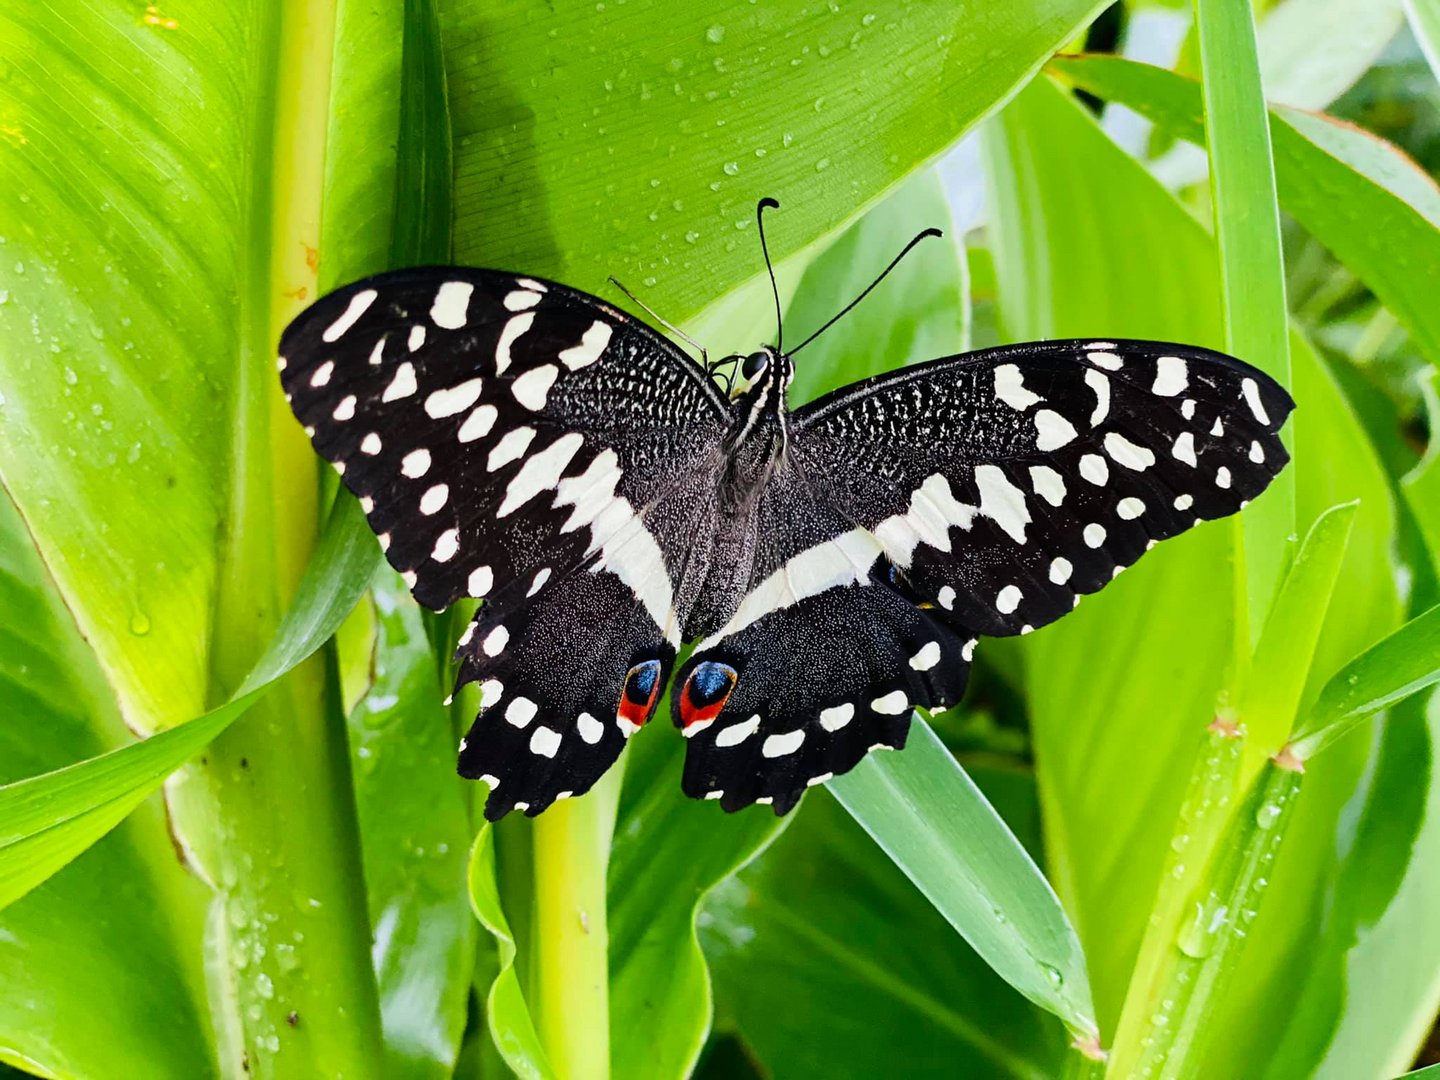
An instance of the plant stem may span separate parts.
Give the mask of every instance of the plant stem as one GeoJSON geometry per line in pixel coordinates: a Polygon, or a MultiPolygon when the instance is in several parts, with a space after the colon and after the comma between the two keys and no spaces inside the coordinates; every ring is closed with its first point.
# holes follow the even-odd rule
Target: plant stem
{"type": "Polygon", "coordinates": [[[610,1074],[608,985],[607,870],[623,772],[617,764],[584,797],[555,804],[535,819],[533,831],[535,896],[533,994],[536,1028],[559,1080],[607,1080],[610,1074]]]}

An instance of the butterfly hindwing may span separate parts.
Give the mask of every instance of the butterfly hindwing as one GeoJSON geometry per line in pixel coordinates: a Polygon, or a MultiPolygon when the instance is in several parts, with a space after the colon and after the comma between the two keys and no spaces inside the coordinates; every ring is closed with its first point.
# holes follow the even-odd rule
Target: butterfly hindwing
{"type": "Polygon", "coordinates": [[[677,675],[673,701],[676,720],[689,738],[682,787],[692,797],[717,799],[727,811],[763,801],[782,814],[793,806],[808,787],[850,770],[870,749],[903,747],[914,707],[941,708],[957,703],[963,691],[974,642],[895,590],[877,556],[878,575],[813,594],[770,613],[710,647],[699,649],[677,675]],[[735,679],[722,709],[712,719],[704,706],[724,690],[732,671],[735,679]]]}
{"type": "Polygon", "coordinates": [[[1277,433],[1294,405],[1279,385],[1246,364],[1208,350],[1136,341],[1067,341],[1003,347],[909,368],[839,390],[796,413],[796,454],[807,473],[826,479],[828,498],[857,525],[874,533],[916,599],[934,604],[985,636],[1024,633],[1069,612],[1080,594],[1095,592],[1154,544],[1199,522],[1231,514],[1261,492],[1289,459],[1277,433]]]}

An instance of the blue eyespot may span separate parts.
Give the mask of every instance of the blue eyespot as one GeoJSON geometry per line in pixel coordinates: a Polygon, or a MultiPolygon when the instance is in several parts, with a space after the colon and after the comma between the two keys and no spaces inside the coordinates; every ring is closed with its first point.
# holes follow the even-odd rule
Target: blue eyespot
{"type": "Polygon", "coordinates": [[[735,669],[727,664],[711,661],[700,663],[693,671],[689,679],[689,696],[694,707],[701,708],[719,701],[727,696],[737,680],[738,675],[735,669]]]}
{"type": "Polygon", "coordinates": [[[657,686],[661,670],[661,662],[657,659],[640,663],[631,668],[627,676],[624,689],[625,696],[634,703],[643,706],[649,704],[657,686]]]}

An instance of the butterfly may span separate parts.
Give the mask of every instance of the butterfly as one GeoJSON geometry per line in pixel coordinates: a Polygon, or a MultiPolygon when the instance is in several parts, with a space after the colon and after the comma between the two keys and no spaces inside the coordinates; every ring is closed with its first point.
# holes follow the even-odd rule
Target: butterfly
{"type": "Polygon", "coordinates": [[[979,637],[1025,634],[1064,615],[1163,539],[1238,510],[1264,490],[1289,459],[1278,434],[1294,404],[1278,383],[1247,363],[1203,348],[1135,340],[1059,340],[1010,345],[934,360],[854,383],[791,412],[785,399],[798,351],[769,346],[727,359],[734,382],[727,395],[712,372],[644,322],[594,296],[542,278],[494,270],[436,266],[392,271],[337,289],[305,310],[283,333],[278,364],[287,399],[320,455],[334,464],[419,604],[439,610],[466,596],[485,601],[459,640],[457,687],[478,682],[480,711],[459,749],[459,773],[489,784],[486,817],[540,812],[557,800],[587,792],[652,716],[671,682],[673,719],[687,740],[682,790],[732,811],[757,802],[786,813],[809,787],[853,768],[871,749],[903,747],[914,708],[942,709],[959,701],[979,637]]]}

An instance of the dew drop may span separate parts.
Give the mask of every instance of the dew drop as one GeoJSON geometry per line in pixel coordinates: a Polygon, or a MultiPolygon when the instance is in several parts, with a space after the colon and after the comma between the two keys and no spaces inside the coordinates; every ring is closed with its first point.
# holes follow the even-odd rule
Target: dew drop
{"type": "Polygon", "coordinates": [[[151,622],[147,614],[141,611],[137,611],[130,616],[129,624],[129,628],[132,634],[139,636],[144,636],[151,630],[151,622]]]}
{"type": "Polygon", "coordinates": [[[830,166],[830,159],[826,158],[822,158],[816,161],[815,166],[816,171],[823,171],[830,166]]]}
{"type": "Polygon", "coordinates": [[[725,33],[725,28],[720,25],[715,25],[708,28],[705,35],[707,41],[713,44],[718,44],[724,41],[725,33]]]}
{"type": "Polygon", "coordinates": [[[724,164],[723,170],[727,175],[734,176],[738,174],[739,170],[738,162],[731,161],[724,164]]]}

